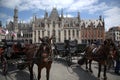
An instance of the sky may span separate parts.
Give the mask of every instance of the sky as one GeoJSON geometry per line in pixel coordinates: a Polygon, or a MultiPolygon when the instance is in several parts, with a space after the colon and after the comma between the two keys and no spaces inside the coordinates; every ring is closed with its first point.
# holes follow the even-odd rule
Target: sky
{"type": "Polygon", "coordinates": [[[55,7],[57,8],[59,14],[61,14],[61,10],[63,10],[64,16],[72,17],[76,17],[78,12],[80,12],[80,15],[81,19],[99,19],[100,14],[101,15],[105,22],[105,29],[106,31],[110,29],[109,28],[116,26],[120,26],[120,0],[0,0],[0,21],[2,21],[2,25],[5,26],[9,21],[13,21],[14,9],[16,6],[18,9],[18,20],[24,22],[31,22],[29,21],[33,19],[32,18],[35,14],[38,18],[42,18],[44,15],[45,11],[47,11],[50,15],[51,10],[55,7]]]}

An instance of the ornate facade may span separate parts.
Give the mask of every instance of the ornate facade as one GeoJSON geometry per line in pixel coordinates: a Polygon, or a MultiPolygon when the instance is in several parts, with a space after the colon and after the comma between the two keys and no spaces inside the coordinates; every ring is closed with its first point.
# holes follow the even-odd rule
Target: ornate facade
{"type": "Polygon", "coordinates": [[[17,9],[14,10],[14,21],[9,23],[7,26],[8,30],[14,30],[17,34],[17,39],[27,40],[32,42],[33,43],[39,43],[39,37],[49,36],[54,36],[54,42],[60,43],[65,41],[63,40],[78,40],[78,43],[89,43],[93,41],[100,40],[102,42],[104,39],[104,22],[101,17],[97,20],[82,20],[80,17],[80,13],[77,14],[76,17],[64,17],[63,15],[63,11],[61,11],[60,16],[56,8],[53,8],[50,14],[50,16],[47,11],[45,11],[44,18],[37,18],[34,14],[33,19],[30,23],[18,23],[18,20],[17,9]],[[20,32],[23,32],[23,36],[19,35],[22,33],[20,32]]]}

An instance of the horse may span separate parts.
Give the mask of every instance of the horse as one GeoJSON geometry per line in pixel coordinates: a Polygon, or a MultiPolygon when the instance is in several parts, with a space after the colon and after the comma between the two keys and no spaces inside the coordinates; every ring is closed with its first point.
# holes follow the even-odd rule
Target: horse
{"type": "Polygon", "coordinates": [[[99,67],[98,68],[98,78],[100,78],[101,68],[102,64],[104,67],[104,72],[103,77],[104,75],[104,80],[107,80],[106,71],[107,69],[106,68],[108,64],[107,65],[108,59],[111,54],[110,55],[111,48],[114,48],[115,47],[113,41],[110,39],[106,39],[103,44],[102,43],[99,47],[95,48],[97,47],[94,45],[90,45],[85,48],[85,52],[83,58],[79,60],[78,61],[79,66],[80,65],[84,64],[85,61],[86,65],[86,71],[88,68],[87,64],[88,66],[88,61],[89,63],[89,71],[92,72],[93,72],[91,68],[91,64],[93,60],[98,62],[99,67]]]}
{"type": "Polygon", "coordinates": [[[28,64],[27,64],[29,69],[30,75],[30,80],[33,80],[33,67],[35,63],[38,67],[38,80],[40,80],[41,76],[41,70],[44,68],[46,68],[46,73],[47,75],[46,76],[47,80],[49,80],[49,75],[51,67],[52,61],[52,57],[51,59],[52,53],[51,42],[52,36],[51,38],[47,37],[40,38],[39,36],[39,38],[41,42],[42,43],[38,46],[40,47],[35,47],[33,44],[30,49],[30,46],[29,48],[25,50],[28,64]]]}

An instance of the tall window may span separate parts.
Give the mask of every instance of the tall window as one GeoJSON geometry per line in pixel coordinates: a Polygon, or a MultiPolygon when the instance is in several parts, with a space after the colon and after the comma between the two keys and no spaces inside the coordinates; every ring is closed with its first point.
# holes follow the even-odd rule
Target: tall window
{"type": "Polygon", "coordinates": [[[53,21],[53,26],[55,29],[55,21],[53,21]]]}
{"type": "Polygon", "coordinates": [[[71,36],[70,31],[70,30],[68,30],[68,35],[70,40],[70,34],[71,36]]]}
{"type": "Polygon", "coordinates": [[[42,31],[42,37],[44,37],[44,31],[42,31]]]}
{"type": "Polygon", "coordinates": [[[38,36],[40,36],[40,31],[38,31],[38,36]]]}
{"type": "Polygon", "coordinates": [[[79,37],[79,30],[77,30],[77,37],[79,37]]]}
{"type": "Polygon", "coordinates": [[[64,30],[64,40],[66,40],[66,30],[64,30]]]}
{"type": "Polygon", "coordinates": [[[60,43],[61,34],[60,33],[60,29],[58,32],[59,39],[58,37],[59,41],[60,43]]]}
{"type": "MultiPolygon", "coordinates": [[[[53,33],[52,34],[55,38],[56,34],[55,36],[56,32],[53,28],[53,32],[52,30],[53,33]]],[[[52,40],[55,42],[56,42],[56,39],[52,40]]]]}
{"type": "Polygon", "coordinates": [[[73,29],[73,38],[75,35],[75,31],[73,29]]]}

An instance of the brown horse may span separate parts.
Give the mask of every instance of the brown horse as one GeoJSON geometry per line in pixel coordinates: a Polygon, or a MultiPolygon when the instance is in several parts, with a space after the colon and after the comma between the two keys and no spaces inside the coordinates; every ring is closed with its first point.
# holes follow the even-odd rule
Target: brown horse
{"type": "Polygon", "coordinates": [[[39,47],[35,47],[35,45],[29,46],[27,50],[27,47],[25,51],[26,52],[27,60],[30,73],[30,80],[33,80],[33,65],[36,64],[37,64],[38,68],[38,80],[40,80],[41,76],[41,71],[45,66],[47,75],[46,76],[47,80],[49,80],[49,75],[51,67],[52,61],[52,57],[51,59],[52,53],[51,42],[52,36],[51,38],[45,37],[42,38],[39,38],[41,41],[42,42],[39,47]]]}
{"type": "Polygon", "coordinates": [[[108,59],[111,54],[110,53],[111,48],[115,47],[114,46],[114,44],[112,40],[111,39],[107,39],[103,42],[105,43],[101,45],[97,48],[96,49],[95,45],[91,45],[86,47],[84,56],[83,57],[83,58],[78,61],[78,64],[82,65],[85,61],[86,65],[86,69],[87,71],[88,67],[87,65],[89,61],[89,71],[92,72],[93,72],[91,68],[91,66],[92,60],[97,61],[99,66],[98,71],[98,78],[100,78],[101,67],[103,64],[104,68],[104,72],[103,77],[104,75],[104,80],[108,79],[107,78],[106,75],[106,71],[107,63],[108,59]]]}

